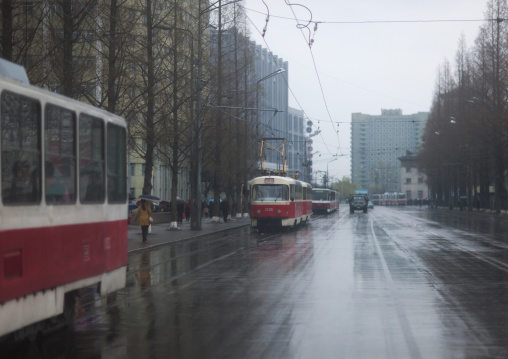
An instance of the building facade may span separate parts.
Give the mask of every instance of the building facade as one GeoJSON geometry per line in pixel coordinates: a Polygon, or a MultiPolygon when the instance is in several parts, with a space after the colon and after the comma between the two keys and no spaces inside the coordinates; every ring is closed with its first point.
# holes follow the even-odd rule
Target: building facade
{"type": "Polygon", "coordinates": [[[409,115],[403,115],[401,109],[381,109],[381,115],[371,115],[359,113],[352,113],[351,132],[351,175],[352,183],[359,185],[363,188],[369,189],[371,193],[401,192],[400,170],[401,165],[398,159],[408,151],[417,152],[420,146],[423,133],[428,117],[428,112],[420,112],[409,115]]]}
{"type": "Polygon", "coordinates": [[[408,151],[405,156],[399,158],[401,165],[400,177],[401,187],[401,192],[406,194],[407,200],[422,199],[429,199],[429,192],[427,184],[427,179],[426,175],[420,167],[417,155],[408,151]]]}
{"type": "Polygon", "coordinates": [[[310,174],[307,158],[307,148],[306,144],[307,138],[304,134],[304,111],[288,107],[289,111],[288,120],[288,132],[287,136],[288,144],[286,152],[287,164],[288,172],[292,174],[293,173],[298,175],[298,179],[305,181],[309,181],[309,172],[310,174]]]}
{"type": "MultiPolygon", "coordinates": [[[[254,71],[255,77],[251,80],[256,82],[256,88],[257,128],[257,135],[258,139],[282,138],[289,139],[289,129],[290,123],[289,118],[288,93],[288,81],[289,73],[288,62],[280,58],[260,45],[256,45],[253,41],[254,51],[254,71]],[[270,76],[280,70],[284,71],[272,76],[270,76]]],[[[265,169],[272,171],[279,171],[283,170],[282,144],[281,141],[270,141],[271,145],[276,148],[268,148],[265,154],[265,169]]],[[[290,151],[294,151],[292,146],[288,146],[286,148],[290,147],[290,151]]]]}

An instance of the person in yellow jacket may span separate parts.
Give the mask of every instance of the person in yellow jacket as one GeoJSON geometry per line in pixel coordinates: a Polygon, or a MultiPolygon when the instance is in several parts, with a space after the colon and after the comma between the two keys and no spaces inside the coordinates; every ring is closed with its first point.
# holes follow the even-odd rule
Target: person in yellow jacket
{"type": "Polygon", "coordinates": [[[135,223],[139,218],[139,225],[141,226],[142,232],[142,236],[143,242],[147,242],[147,236],[150,223],[149,219],[151,214],[151,210],[150,206],[146,203],[146,200],[142,199],[140,205],[137,209],[135,214],[134,221],[135,223]]]}

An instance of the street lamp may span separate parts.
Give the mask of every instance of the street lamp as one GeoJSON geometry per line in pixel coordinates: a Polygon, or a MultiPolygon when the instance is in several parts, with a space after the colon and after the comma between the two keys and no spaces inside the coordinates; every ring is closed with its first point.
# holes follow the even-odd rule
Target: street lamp
{"type": "Polygon", "coordinates": [[[281,68],[279,68],[279,69],[267,75],[256,82],[256,143],[260,142],[259,141],[259,110],[260,112],[259,105],[259,85],[261,82],[266,80],[277,75],[285,72],[285,69],[281,68]]]}

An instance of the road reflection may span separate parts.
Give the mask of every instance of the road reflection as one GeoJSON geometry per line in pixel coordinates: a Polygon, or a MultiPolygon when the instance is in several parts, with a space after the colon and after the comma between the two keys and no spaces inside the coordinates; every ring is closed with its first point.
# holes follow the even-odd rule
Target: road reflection
{"type": "Polygon", "coordinates": [[[487,218],[470,225],[460,216],[450,218],[432,213],[424,214],[409,208],[377,208],[372,211],[350,215],[348,210],[329,216],[316,216],[311,223],[295,231],[268,233],[251,232],[248,227],[175,243],[130,255],[126,289],[99,301],[90,292],[89,299],[79,301],[91,306],[77,310],[78,321],[72,330],[49,336],[38,352],[27,344],[22,357],[41,358],[46,352],[61,358],[262,358],[338,358],[399,358],[506,357],[507,349],[505,339],[508,335],[508,292],[504,284],[508,279],[507,248],[497,230],[503,230],[504,224],[492,225],[487,218]]]}

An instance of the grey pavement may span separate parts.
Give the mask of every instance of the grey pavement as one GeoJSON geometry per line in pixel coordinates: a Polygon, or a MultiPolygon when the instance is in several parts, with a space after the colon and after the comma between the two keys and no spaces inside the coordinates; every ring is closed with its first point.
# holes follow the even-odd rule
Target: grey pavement
{"type": "Polygon", "coordinates": [[[141,227],[137,224],[128,224],[128,252],[131,253],[160,246],[168,243],[211,234],[226,230],[250,225],[249,218],[233,219],[229,220],[225,224],[222,219],[219,223],[202,218],[202,230],[191,230],[190,221],[184,221],[178,225],[178,229],[170,229],[170,223],[155,223],[151,225],[151,231],[148,235],[146,244],[142,242],[142,238],[141,227]]]}

